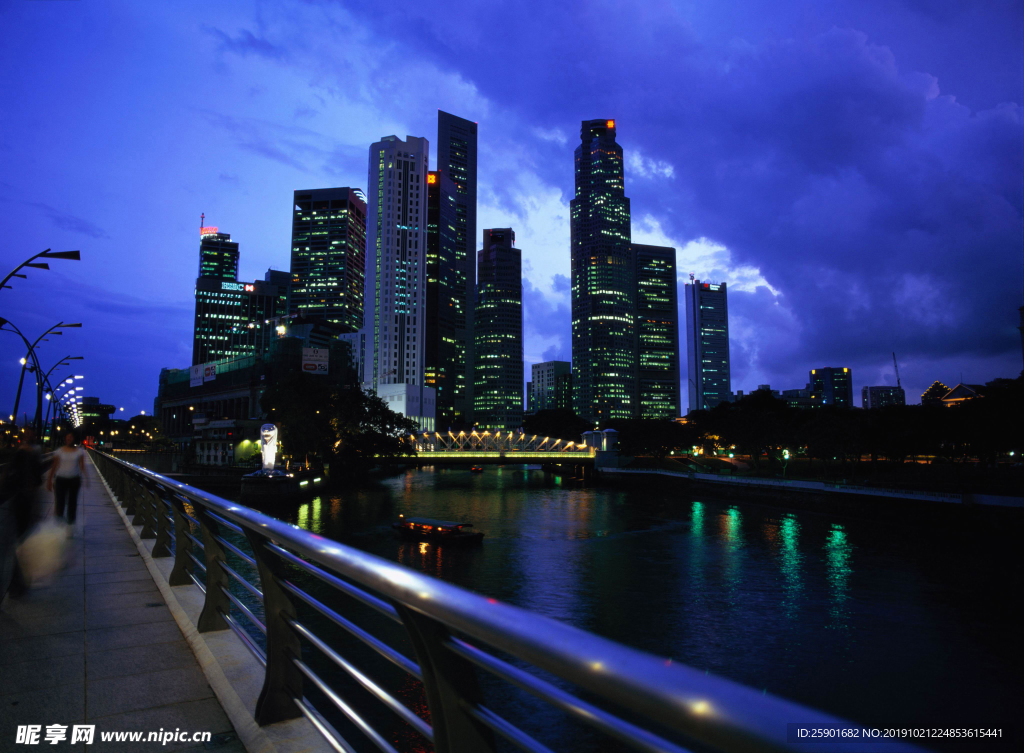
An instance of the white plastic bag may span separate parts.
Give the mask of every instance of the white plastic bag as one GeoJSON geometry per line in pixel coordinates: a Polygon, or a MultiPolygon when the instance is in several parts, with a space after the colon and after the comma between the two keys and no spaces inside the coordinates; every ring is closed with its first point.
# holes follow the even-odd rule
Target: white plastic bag
{"type": "Polygon", "coordinates": [[[37,525],[17,548],[16,553],[22,572],[27,582],[31,584],[48,578],[63,568],[67,543],[68,525],[55,517],[48,517],[37,525]]]}

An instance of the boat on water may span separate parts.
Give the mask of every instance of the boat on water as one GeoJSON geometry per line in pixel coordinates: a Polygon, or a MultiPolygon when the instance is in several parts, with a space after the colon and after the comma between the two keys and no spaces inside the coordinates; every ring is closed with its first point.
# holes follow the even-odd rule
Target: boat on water
{"type": "Polygon", "coordinates": [[[474,473],[482,473],[485,469],[481,466],[472,466],[470,470],[474,473]]]}
{"type": "Polygon", "coordinates": [[[401,520],[392,524],[392,528],[403,538],[408,540],[423,541],[434,543],[468,544],[479,543],[484,536],[483,532],[465,529],[472,528],[472,523],[449,521],[417,517],[407,517],[402,516],[401,520]]]}

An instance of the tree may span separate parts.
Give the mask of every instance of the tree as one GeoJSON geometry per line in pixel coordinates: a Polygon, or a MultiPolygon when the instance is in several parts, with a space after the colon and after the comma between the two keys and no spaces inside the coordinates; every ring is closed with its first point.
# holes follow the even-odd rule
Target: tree
{"type": "Polygon", "coordinates": [[[334,394],[331,407],[332,451],[332,473],[339,471],[353,475],[360,475],[376,465],[413,454],[412,445],[402,440],[416,430],[416,424],[411,420],[391,410],[383,399],[376,395],[364,393],[358,386],[339,390],[334,394]]]}
{"type": "Polygon", "coordinates": [[[577,417],[571,409],[560,408],[541,410],[534,414],[524,417],[523,427],[525,434],[551,437],[580,443],[582,433],[594,429],[593,423],[577,417]]]}

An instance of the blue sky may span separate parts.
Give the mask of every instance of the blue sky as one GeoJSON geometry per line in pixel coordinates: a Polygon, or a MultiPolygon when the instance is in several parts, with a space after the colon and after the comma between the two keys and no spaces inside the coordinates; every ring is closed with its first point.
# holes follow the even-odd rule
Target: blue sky
{"type": "MultiPolygon", "coordinates": [[[[890,352],[897,351],[904,386],[913,402],[933,380],[980,382],[1021,372],[1017,309],[1021,305],[1024,154],[1024,12],[1020,3],[923,0],[572,3],[114,2],[0,0],[0,223],[3,272],[41,248],[80,248],[84,261],[57,263],[0,293],[0,314],[32,334],[59,320],[84,322],[84,328],[44,343],[43,362],[81,353],[86,392],[134,411],[151,409],[160,367],[189,365],[199,214],[240,242],[242,278],[260,278],[268,267],[288,269],[291,192],[298,188],[366,185],[367,146],[386,134],[425,136],[434,150],[437,108],[480,122],[479,228],[513,226],[524,255],[527,362],[569,357],[569,203],[573,189],[573,153],[581,119],[614,117],[624,153],[635,241],[676,246],[680,275],[729,282],[734,389],[802,387],[810,367],[851,366],[856,386],[895,383],[890,352]]],[[[0,406],[13,404],[20,353],[13,335],[0,340],[0,406]]]]}

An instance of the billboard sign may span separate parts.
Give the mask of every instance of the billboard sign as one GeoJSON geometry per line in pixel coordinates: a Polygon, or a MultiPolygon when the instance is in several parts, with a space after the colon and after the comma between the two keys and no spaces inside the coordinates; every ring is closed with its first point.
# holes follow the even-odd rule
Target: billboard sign
{"type": "Polygon", "coordinates": [[[195,387],[203,385],[204,364],[201,364],[190,366],[190,387],[195,387]]]}
{"type": "Polygon", "coordinates": [[[319,348],[302,348],[302,360],[301,367],[303,372],[326,375],[328,372],[328,361],[329,354],[327,349],[319,348]]]}
{"type": "Polygon", "coordinates": [[[203,374],[203,383],[214,381],[216,377],[216,363],[208,363],[203,366],[204,369],[203,374]]]}

